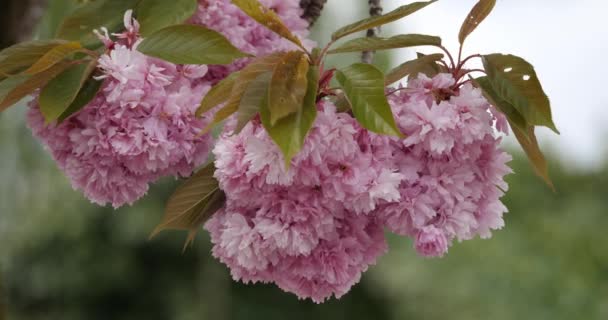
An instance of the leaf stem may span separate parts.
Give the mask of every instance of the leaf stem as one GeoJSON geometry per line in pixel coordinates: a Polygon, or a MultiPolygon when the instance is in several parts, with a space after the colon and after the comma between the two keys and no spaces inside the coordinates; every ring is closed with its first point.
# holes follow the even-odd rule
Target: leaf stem
{"type": "Polygon", "coordinates": [[[451,65],[451,69],[456,69],[456,65],[453,57],[449,51],[442,45],[441,46],[437,46],[443,51],[445,52],[448,57],[450,61],[451,65]]]}
{"type": "Polygon", "coordinates": [[[469,79],[468,79],[462,82],[458,83],[455,87],[457,88],[462,86],[473,81],[475,79],[471,78],[469,79]]]}
{"type": "Polygon", "coordinates": [[[335,40],[331,40],[323,49],[318,57],[316,61],[314,61],[314,65],[320,66],[322,63],[327,53],[331,47],[335,42],[335,40]]]}
{"type": "Polygon", "coordinates": [[[445,65],[445,68],[449,70],[450,68],[447,63],[443,60],[438,60],[438,62],[442,64],[444,67],[445,65]]]}
{"type": "Polygon", "coordinates": [[[482,58],[482,55],[478,54],[473,55],[469,56],[459,63],[458,68],[458,69],[462,69],[467,62],[474,58],[482,58]]]}
{"type": "Polygon", "coordinates": [[[458,63],[459,67],[461,65],[461,61],[463,49],[463,43],[461,43],[459,48],[458,59],[458,63]]]}
{"type": "Polygon", "coordinates": [[[0,70],[0,76],[6,77],[7,78],[16,76],[19,74],[11,74],[4,72],[0,70]]]}
{"type": "Polygon", "coordinates": [[[100,55],[96,52],[92,50],[85,48],[83,48],[79,50],[79,52],[84,53],[96,59],[99,59],[100,57],[100,55]]]}
{"type": "Polygon", "coordinates": [[[403,87],[402,88],[398,88],[393,90],[386,94],[387,97],[392,95],[400,91],[410,90],[413,88],[403,87]]]}
{"type": "Polygon", "coordinates": [[[470,70],[465,70],[467,71],[463,73],[456,79],[456,83],[458,83],[453,87],[456,88],[457,88],[465,84],[474,80],[470,75],[471,73],[476,72],[480,72],[486,74],[486,71],[482,69],[472,69],[470,70]],[[469,75],[469,79],[465,81],[459,83],[459,81],[461,81],[464,76],[469,75]]]}

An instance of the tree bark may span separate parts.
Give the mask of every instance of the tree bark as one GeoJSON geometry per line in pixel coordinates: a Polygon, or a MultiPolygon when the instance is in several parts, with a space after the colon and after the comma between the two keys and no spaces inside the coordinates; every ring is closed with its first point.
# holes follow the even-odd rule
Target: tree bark
{"type": "Polygon", "coordinates": [[[327,0],[300,0],[300,6],[304,11],[302,17],[308,21],[310,26],[312,26],[320,16],[325,4],[326,4],[327,0]]]}
{"type": "MultiPolygon", "coordinates": [[[[378,16],[383,13],[383,9],[382,5],[381,0],[368,0],[369,8],[369,12],[370,16],[378,16]]],[[[364,51],[362,55],[362,61],[369,64],[373,63],[375,51],[364,51]]],[[[379,36],[381,32],[381,27],[373,28],[367,31],[367,37],[375,37],[379,36]]]]}
{"type": "Polygon", "coordinates": [[[0,15],[0,48],[7,47],[15,43],[29,39],[33,32],[37,23],[44,12],[46,0],[2,0],[0,15]]]}

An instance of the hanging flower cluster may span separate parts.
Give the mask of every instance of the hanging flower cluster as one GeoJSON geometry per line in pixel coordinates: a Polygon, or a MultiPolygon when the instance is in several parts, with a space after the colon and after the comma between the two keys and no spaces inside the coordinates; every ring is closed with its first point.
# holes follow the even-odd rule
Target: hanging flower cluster
{"type": "MultiPolygon", "coordinates": [[[[91,102],[78,113],[58,124],[47,124],[39,108],[37,100],[32,100],[27,122],[36,136],[49,150],[76,190],[82,190],[87,198],[100,205],[111,204],[116,208],[126,204],[131,204],[146,194],[149,184],[165,176],[179,176],[186,177],[207,160],[213,139],[209,134],[198,135],[209,122],[208,115],[198,119],[194,114],[203,96],[208,92],[212,85],[230,73],[238,70],[248,62],[245,58],[227,66],[178,65],[144,55],[136,49],[142,39],[139,35],[139,23],[132,19],[130,10],[125,16],[125,31],[114,36],[118,41],[113,41],[107,31],[101,37],[108,50],[99,58],[100,79],[105,79],[99,92],[91,102]]],[[[236,46],[248,53],[263,55],[278,49],[287,50],[294,46],[254,21],[227,0],[217,1],[201,0],[195,15],[190,19],[193,23],[206,26],[223,34],[236,46]]],[[[299,17],[300,9],[297,2],[270,0],[265,3],[276,11],[300,37],[307,37],[307,22],[299,17]]]]}
{"type": "MultiPolygon", "coordinates": [[[[132,0],[99,0],[83,5],[67,18],[59,33],[62,39],[23,43],[0,52],[0,111],[32,93],[27,122],[74,185],[95,203],[117,207],[134,202],[146,193],[149,185],[163,176],[189,177],[169,199],[163,220],[152,235],[167,229],[189,230],[188,246],[202,226],[210,233],[214,256],[229,267],[235,281],[273,283],[284,290],[319,303],[343,296],[388,249],[384,231],[409,238],[420,257],[443,257],[455,241],[490,237],[493,231],[503,227],[506,210],[500,199],[509,188],[503,178],[512,171],[507,165],[512,158],[500,148],[501,137],[512,132],[528,154],[538,175],[551,185],[546,164],[533,131],[540,125],[558,132],[552,120],[550,103],[531,64],[518,56],[497,54],[462,56],[462,43],[492,11],[496,0],[479,0],[463,24],[459,36],[461,47],[457,60],[444,48],[440,37],[419,34],[357,38],[335,45],[342,38],[401,19],[437,1],[416,2],[346,26],[333,33],[329,44],[320,49],[307,39],[309,14],[294,0],[180,0],[170,1],[132,0]],[[359,63],[338,70],[325,67],[327,55],[363,51],[368,61],[376,50],[432,45],[442,51],[406,62],[385,74],[371,64],[359,63]],[[95,31],[99,39],[89,42],[93,29],[85,23],[102,11],[107,18],[125,13],[124,29],[95,31]],[[484,69],[467,69],[467,62],[480,58],[484,69]],[[222,124],[216,142],[208,132],[222,124]],[[391,86],[407,76],[407,84],[391,86]]],[[[324,1],[315,1],[315,13],[324,1]]],[[[112,17],[105,25],[116,25],[112,17]]]]}
{"type": "Polygon", "coordinates": [[[490,237],[490,231],[504,226],[502,215],[507,210],[499,200],[507,186],[502,177],[511,172],[506,163],[512,158],[499,147],[500,139],[495,134],[494,123],[501,127],[506,118],[494,110],[478,90],[467,84],[448,100],[437,103],[433,94],[456,84],[450,74],[440,74],[431,79],[422,75],[391,96],[389,100],[401,131],[408,135],[405,139],[377,135],[361,127],[353,117],[345,113],[337,113],[332,102],[321,102],[318,107],[320,111],[300,153],[292,159],[290,169],[285,169],[282,154],[258,121],[252,121],[239,134],[234,134],[232,125],[227,125],[214,150],[216,171],[215,175],[228,198],[224,209],[213,216],[206,226],[212,237],[214,255],[229,266],[235,279],[247,282],[275,282],[279,287],[320,303],[333,294],[339,297],[348,291],[370,264],[386,251],[383,228],[413,238],[418,254],[429,257],[443,257],[453,239],[466,240],[475,236],[490,237]]]}
{"type": "Polygon", "coordinates": [[[505,225],[502,216],[507,210],[500,199],[509,186],[502,178],[511,172],[507,164],[512,158],[499,147],[501,138],[496,135],[497,130],[507,133],[506,118],[494,109],[482,95],[481,90],[473,88],[471,84],[465,84],[447,100],[436,102],[436,95],[447,91],[456,83],[451,74],[439,74],[431,79],[422,74],[418,78],[410,81],[407,89],[396,92],[389,97],[399,128],[408,137],[396,143],[393,153],[395,163],[404,178],[399,186],[400,200],[386,204],[377,211],[377,215],[388,229],[398,234],[412,237],[418,254],[429,257],[439,257],[444,255],[453,240],[469,240],[476,236],[487,238],[491,236],[491,230],[500,229],[505,225]]]}
{"type": "Polygon", "coordinates": [[[229,266],[235,279],[246,281],[274,282],[283,289],[320,302],[333,294],[339,297],[347,292],[359,279],[363,271],[387,250],[382,228],[371,213],[381,201],[397,200],[400,175],[383,165],[392,151],[380,149],[390,148],[387,137],[379,137],[360,127],[354,118],[344,113],[337,113],[332,102],[321,102],[319,106],[320,111],[301,151],[292,161],[289,171],[285,168],[282,154],[258,121],[252,121],[238,134],[234,134],[229,124],[214,149],[217,178],[228,199],[225,209],[213,216],[206,226],[212,237],[214,255],[229,266]]]}

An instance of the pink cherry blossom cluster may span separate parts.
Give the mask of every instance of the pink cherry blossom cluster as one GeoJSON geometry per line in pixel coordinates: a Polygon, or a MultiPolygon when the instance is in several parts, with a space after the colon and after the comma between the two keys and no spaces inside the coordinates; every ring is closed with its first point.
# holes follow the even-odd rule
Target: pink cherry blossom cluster
{"type": "Polygon", "coordinates": [[[407,137],[401,141],[393,141],[393,160],[403,178],[399,187],[400,201],[385,204],[376,211],[376,215],[388,229],[399,235],[405,235],[414,239],[415,247],[419,254],[429,257],[443,256],[454,239],[461,241],[471,239],[478,235],[485,239],[491,236],[491,230],[500,229],[504,224],[502,216],[507,210],[500,200],[509,185],[502,179],[512,171],[507,165],[512,157],[500,148],[500,140],[496,131],[507,134],[508,126],[505,116],[494,109],[483,96],[480,90],[469,84],[460,87],[457,92],[450,92],[455,82],[450,74],[440,74],[431,79],[423,75],[410,81],[407,88],[402,88],[389,97],[399,128],[407,137]]]}
{"type": "Polygon", "coordinates": [[[214,244],[213,254],[230,267],[234,278],[246,282],[274,282],[280,287],[301,297],[310,297],[317,303],[334,294],[338,297],[344,294],[358,281],[361,274],[387,249],[382,228],[370,213],[383,201],[396,201],[399,196],[398,187],[401,175],[382,165],[386,157],[390,157],[389,138],[376,136],[362,129],[350,115],[337,112],[331,102],[322,102],[319,106],[320,111],[301,151],[292,161],[289,170],[285,169],[282,154],[257,120],[249,124],[238,134],[232,134],[229,123],[214,150],[217,177],[228,198],[227,207],[205,224],[214,244]]]}
{"type": "MultiPolygon", "coordinates": [[[[293,50],[298,49],[295,45],[261,25],[245,14],[229,0],[199,0],[199,6],[197,14],[191,18],[190,23],[202,25],[221,33],[229,39],[233,45],[245,52],[261,56],[267,55],[275,52],[293,50]]],[[[312,49],[317,43],[308,39],[309,31],[308,32],[309,23],[301,17],[303,10],[299,7],[300,0],[258,0],[263,6],[276,12],[283,22],[302,42],[305,47],[312,49]]],[[[205,79],[210,80],[214,83],[226,77],[234,71],[238,71],[246,65],[249,59],[241,59],[230,65],[224,66],[210,66],[209,71],[205,79]]]]}
{"type": "MultiPolygon", "coordinates": [[[[234,133],[235,119],[229,120],[213,149],[216,169],[215,175],[227,197],[226,205],[206,223],[213,245],[213,255],[228,266],[236,281],[274,283],[284,290],[320,303],[331,297],[343,296],[388,248],[384,234],[385,229],[412,239],[417,252],[424,257],[442,257],[453,242],[491,236],[491,231],[502,227],[505,208],[500,199],[508,187],[503,178],[511,171],[507,165],[511,157],[500,148],[500,133],[507,133],[507,120],[492,107],[477,89],[468,84],[454,89],[455,80],[447,73],[430,78],[421,75],[409,81],[408,86],[387,90],[392,110],[405,139],[378,135],[365,130],[349,113],[339,113],[332,102],[324,99],[317,104],[318,114],[301,150],[286,169],[281,152],[266,132],[258,119],[254,119],[239,133],[234,133]]],[[[228,66],[204,66],[176,65],[146,56],[136,50],[141,40],[138,24],[128,12],[125,17],[125,31],[111,36],[104,28],[98,33],[108,50],[99,60],[99,77],[103,84],[97,96],[82,110],[59,124],[46,124],[35,99],[30,104],[28,123],[35,135],[43,142],[76,189],[82,190],[91,201],[104,205],[110,203],[115,207],[133,203],[147,192],[149,184],[164,176],[188,176],[208,159],[214,138],[198,134],[209,122],[209,115],[197,119],[194,114],[202,98],[214,84],[247,64],[249,59],[242,59],[228,66]]],[[[293,45],[251,19],[228,0],[199,0],[198,12],[188,21],[221,32],[239,49],[258,56],[293,49],[293,45]]],[[[312,47],[298,1],[262,0],[262,4],[274,10],[307,47],[312,47]]]]}
{"type": "Polygon", "coordinates": [[[495,127],[505,129],[504,118],[494,111],[478,90],[467,84],[447,100],[436,102],[455,83],[451,75],[441,74],[431,80],[423,75],[389,97],[400,128],[408,138],[402,139],[376,135],[364,129],[347,113],[336,113],[333,103],[323,101],[318,104],[319,113],[302,150],[292,161],[290,169],[285,169],[281,153],[257,121],[253,121],[240,133],[234,134],[229,124],[215,146],[216,176],[228,198],[226,207],[215,215],[205,226],[211,235],[214,255],[231,268],[234,279],[246,282],[273,282],[283,289],[317,302],[322,302],[333,295],[341,297],[360,279],[362,273],[387,250],[382,228],[413,238],[418,254],[429,257],[443,256],[454,239],[463,240],[477,236],[490,237],[490,230],[503,227],[502,214],[507,210],[499,200],[507,186],[502,178],[511,171],[506,164],[511,158],[500,149],[495,127]]]}
{"type": "MultiPolygon", "coordinates": [[[[246,58],[229,66],[190,66],[176,65],[146,56],[135,50],[141,41],[138,24],[128,12],[125,16],[125,31],[114,35],[115,41],[104,28],[98,33],[108,50],[99,60],[100,78],[105,80],[97,95],[83,110],[59,124],[46,124],[40,112],[36,99],[30,103],[31,107],[28,113],[28,123],[34,134],[49,150],[61,169],[65,172],[75,189],[82,190],[87,198],[101,205],[110,203],[115,207],[133,203],[147,193],[149,184],[164,176],[189,176],[195,168],[206,160],[213,141],[210,135],[198,136],[209,121],[208,117],[196,118],[194,113],[200,102],[211,86],[231,72],[239,69],[247,63],[246,58]]],[[[275,50],[291,48],[291,44],[254,21],[227,0],[200,0],[197,12],[191,19],[191,23],[207,26],[223,34],[239,49],[252,54],[263,55],[275,50]]],[[[307,22],[300,17],[301,11],[297,1],[266,0],[261,2],[275,10],[294,32],[304,39],[308,35],[307,22]]]]}

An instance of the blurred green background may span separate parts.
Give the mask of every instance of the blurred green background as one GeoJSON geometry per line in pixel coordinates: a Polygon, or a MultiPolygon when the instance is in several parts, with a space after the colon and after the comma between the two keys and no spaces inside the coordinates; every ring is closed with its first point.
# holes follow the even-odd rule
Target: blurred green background
{"type": "MultiPolygon", "coordinates": [[[[566,170],[569,166],[551,158],[553,178],[558,191],[554,194],[536,178],[523,157],[516,151],[512,165],[517,174],[508,177],[512,189],[504,199],[511,212],[506,217],[507,227],[489,240],[476,240],[454,245],[445,259],[429,260],[416,256],[409,240],[390,237],[391,250],[346,297],[320,305],[301,300],[270,285],[245,286],[231,281],[228,270],[211,257],[209,240],[206,234],[200,234],[194,247],[183,254],[181,250],[185,235],[179,232],[163,234],[150,242],[147,236],[162,216],[163,204],[177,183],[170,178],[154,186],[147,197],[132,207],[115,211],[93,205],[72,189],[68,182],[24,125],[24,106],[14,108],[0,115],[0,275],[0,319],[46,320],[53,319],[175,319],[179,320],[200,319],[364,319],[608,319],[608,198],[604,194],[608,189],[608,163],[599,169],[583,171],[566,170]]],[[[72,5],[72,0],[51,0],[38,31],[40,37],[48,36],[62,16],[72,5]]],[[[326,39],[336,23],[333,17],[336,13],[327,12],[314,31],[315,39],[326,39]]],[[[391,58],[383,54],[378,60],[381,67],[387,67],[391,58]]],[[[358,12],[365,15],[363,5],[358,12]]]]}

